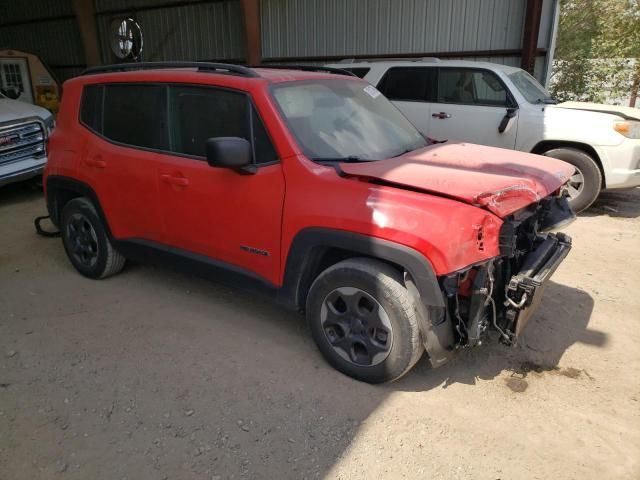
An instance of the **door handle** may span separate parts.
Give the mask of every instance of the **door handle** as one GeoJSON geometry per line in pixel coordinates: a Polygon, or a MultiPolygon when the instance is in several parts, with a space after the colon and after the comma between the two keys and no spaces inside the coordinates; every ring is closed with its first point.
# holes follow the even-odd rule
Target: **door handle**
{"type": "Polygon", "coordinates": [[[85,165],[102,169],[106,167],[106,161],[102,160],[102,158],[98,156],[93,158],[85,159],[85,162],[84,160],[85,165]]]}
{"type": "Polygon", "coordinates": [[[444,112],[439,112],[437,113],[433,113],[432,116],[434,118],[442,119],[446,119],[451,118],[451,114],[444,112]]]}
{"type": "Polygon", "coordinates": [[[189,181],[187,178],[181,177],[172,176],[167,174],[163,174],[162,176],[161,174],[161,179],[166,183],[172,185],[185,187],[189,185],[189,181]]]}

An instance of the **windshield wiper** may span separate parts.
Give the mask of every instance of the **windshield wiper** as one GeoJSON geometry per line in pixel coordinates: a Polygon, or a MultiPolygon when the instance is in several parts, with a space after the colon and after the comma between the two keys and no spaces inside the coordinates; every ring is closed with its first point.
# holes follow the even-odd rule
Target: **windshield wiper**
{"type": "Polygon", "coordinates": [[[423,148],[428,145],[423,145],[413,148],[409,148],[405,149],[399,153],[390,157],[391,158],[393,158],[401,156],[407,153],[409,153],[419,149],[423,148]]]}
{"type": "Polygon", "coordinates": [[[340,162],[349,163],[366,162],[372,160],[363,159],[358,156],[352,155],[342,157],[313,157],[312,160],[318,162],[340,162]]]}

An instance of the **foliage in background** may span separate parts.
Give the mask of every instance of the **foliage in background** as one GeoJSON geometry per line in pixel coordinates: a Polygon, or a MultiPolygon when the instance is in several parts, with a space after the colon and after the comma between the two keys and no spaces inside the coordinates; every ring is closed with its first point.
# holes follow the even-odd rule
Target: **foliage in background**
{"type": "Polygon", "coordinates": [[[627,98],[637,96],[638,84],[640,77],[640,0],[562,0],[560,8],[560,21],[555,56],[556,60],[551,81],[551,89],[555,97],[562,101],[569,100],[604,102],[612,99],[627,98]]]}

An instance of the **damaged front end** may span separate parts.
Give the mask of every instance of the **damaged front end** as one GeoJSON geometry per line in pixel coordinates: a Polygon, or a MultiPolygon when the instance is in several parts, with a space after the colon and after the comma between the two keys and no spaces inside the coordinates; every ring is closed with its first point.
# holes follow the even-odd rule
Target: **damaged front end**
{"type": "Polygon", "coordinates": [[[450,324],[453,331],[454,347],[479,345],[490,329],[497,331],[502,342],[509,345],[514,345],[541,299],[546,283],[571,249],[571,238],[562,233],[552,233],[553,230],[572,221],[575,217],[564,196],[551,196],[514,213],[505,219],[500,232],[500,255],[490,260],[440,278],[440,283],[445,299],[446,306],[441,313],[441,321],[450,324]]]}

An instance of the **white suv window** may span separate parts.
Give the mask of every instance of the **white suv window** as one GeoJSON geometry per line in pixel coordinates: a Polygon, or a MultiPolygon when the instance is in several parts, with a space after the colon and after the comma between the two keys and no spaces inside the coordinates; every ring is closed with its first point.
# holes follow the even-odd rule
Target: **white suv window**
{"type": "Polygon", "coordinates": [[[439,72],[438,91],[438,102],[471,105],[497,106],[504,107],[509,106],[509,98],[506,90],[504,86],[494,73],[484,70],[461,68],[441,68],[439,72]]]}
{"type": "Polygon", "coordinates": [[[431,102],[435,101],[436,96],[437,72],[437,68],[421,67],[391,67],[385,74],[377,86],[378,90],[382,93],[389,99],[393,101],[412,101],[431,102]]]}

